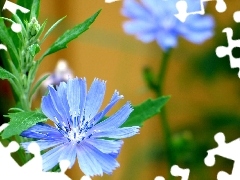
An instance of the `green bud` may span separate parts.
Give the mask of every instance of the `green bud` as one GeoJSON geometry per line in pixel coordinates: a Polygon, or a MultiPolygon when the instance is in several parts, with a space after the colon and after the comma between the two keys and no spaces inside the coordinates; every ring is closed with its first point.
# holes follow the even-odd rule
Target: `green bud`
{"type": "Polygon", "coordinates": [[[40,25],[35,17],[34,16],[28,24],[27,26],[28,30],[27,28],[28,35],[28,39],[30,39],[37,35],[37,34],[39,31],[41,26],[40,25]]]}

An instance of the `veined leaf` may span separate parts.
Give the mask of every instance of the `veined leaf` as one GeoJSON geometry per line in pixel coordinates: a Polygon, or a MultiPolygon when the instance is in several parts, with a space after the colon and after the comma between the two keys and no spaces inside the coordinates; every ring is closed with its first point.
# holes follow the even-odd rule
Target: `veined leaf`
{"type": "Polygon", "coordinates": [[[25,130],[26,130],[34,125],[39,122],[42,122],[47,120],[47,117],[42,113],[38,111],[31,111],[27,112],[22,112],[14,113],[10,113],[6,116],[10,118],[9,126],[4,130],[1,136],[4,139],[8,138],[14,135],[18,135],[25,130]]]}
{"type": "Polygon", "coordinates": [[[142,126],[144,122],[155,115],[159,113],[162,107],[166,104],[170,97],[171,96],[163,96],[154,100],[150,99],[147,100],[141,104],[133,108],[134,110],[130,115],[129,117],[122,126],[123,127],[138,126],[142,126]]]}
{"type": "Polygon", "coordinates": [[[79,36],[81,34],[86,31],[95,20],[98,15],[99,14],[101,10],[99,10],[92,16],[86,20],[82,23],[76,26],[72,29],[68,30],[54,42],[48,50],[44,53],[43,57],[51,54],[62,49],[66,48],[68,43],[79,36]]]}

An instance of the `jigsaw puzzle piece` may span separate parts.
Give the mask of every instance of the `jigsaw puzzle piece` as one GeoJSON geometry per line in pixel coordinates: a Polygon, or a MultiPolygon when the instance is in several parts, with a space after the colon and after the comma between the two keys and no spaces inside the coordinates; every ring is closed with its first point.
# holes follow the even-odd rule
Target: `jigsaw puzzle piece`
{"type": "MultiPolygon", "coordinates": [[[[220,46],[216,48],[216,52],[215,50],[217,56],[221,58],[227,55],[229,56],[230,63],[230,67],[233,68],[240,68],[240,63],[239,58],[237,58],[233,57],[232,52],[233,48],[239,47],[240,49],[240,39],[238,40],[234,40],[232,39],[233,35],[233,31],[232,28],[226,27],[228,28],[223,29],[222,33],[223,32],[227,34],[226,35],[228,40],[228,47],[220,46]]],[[[240,70],[238,73],[239,79],[240,77],[240,70]]]]}
{"type": "MultiPolygon", "coordinates": [[[[79,180],[93,180],[88,176],[84,176],[79,180]]],[[[163,180],[164,180],[164,179],[163,178],[163,180]]]]}
{"type": "Polygon", "coordinates": [[[207,166],[213,166],[215,163],[215,155],[218,155],[223,157],[234,161],[238,158],[239,154],[237,150],[236,152],[236,149],[240,149],[240,143],[239,139],[237,139],[228,143],[225,143],[225,137],[223,133],[217,133],[214,137],[214,138],[218,145],[219,146],[215,148],[207,151],[208,154],[204,161],[207,166]]]}
{"type": "Polygon", "coordinates": [[[227,7],[225,1],[223,0],[215,0],[217,1],[216,4],[215,8],[218,12],[222,13],[222,12],[226,11],[227,7]]]}
{"type": "Polygon", "coordinates": [[[188,6],[186,1],[182,0],[181,0],[177,2],[176,5],[176,9],[178,10],[178,14],[173,15],[181,21],[181,22],[185,22],[186,18],[188,17],[189,13],[187,13],[187,10],[188,6]]]}
{"type": "Polygon", "coordinates": [[[41,157],[39,145],[35,142],[31,142],[28,146],[28,152],[29,152],[34,155],[34,157],[22,166],[22,170],[24,171],[25,170],[32,173],[42,172],[42,157],[41,157]]]}
{"type": "Polygon", "coordinates": [[[233,17],[234,21],[238,23],[240,22],[240,11],[236,11],[235,13],[234,11],[233,17]]]}
{"type": "Polygon", "coordinates": [[[177,165],[173,165],[171,168],[171,174],[174,176],[180,176],[183,178],[180,180],[188,180],[190,172],[190,170],[188,169],[183,169],[181,168],[177,165]]]}
{"type": "MultiPolygon", "coordinates": [[[[190,170],[188,169],[183,169],[178,166],[178,165],[174,165],[172,166],[170,171],[172,175],[176,177],[180,176],[183,178],[180,180],[188,180],[190,172],[190,170]]],[[[157,176],[154,180],[165,180],[165,178],[161,176],[157,176]]]]}
{"type": "Polygon", "coordinates": [[[238,180],[239,178],[238,177],[240,176],[235,177],[231,175],[228,174],[228,173],[221,171],[220,171],[217,176],[217,180],[238,180]]]}
{"type": "MultiPolygon", "coordinates": [[[[0,141],[0,172],[1,177],[8,177],[8,175],[15,171],[16,172],[20,167],[18,163],[12,158],[11,153],[18,151],[19,147],[20,147],[18,143],[14,141],[13,141],[9,143],[7,147],[4,147],[0,141]]],[[[4,130],[8,125],[9,124],[4,124],[0,126],[0,132],[4,130]]]]}
{"type": "MultiPolygon", "coordinates": [[[[199,11],[187,12],[188,6],[187,2],[184,0],[178,0],[180,1],[176,2],[176,8],[178,12],[178,14],[175,14],[175,17],[179,19],[181,22],[185,22],[186,18],[190,15],[197,14],[203,15],[204,13],[205,15],[204,2],[209,1],[214,1],[212,0],[200,0],[200,7],[201,7],[199,11]]],[[[215,0],[216,2],[215,8],[218,12],[222,13],[222,12],[226,11],[227,7],[225,1],[223,0],[215,0]]]]}
{"type": "Polygon", "coordinates": [[[220,180],[235,180],[239,179],[240,175],[240,170],[239,172],[240,166],[240,160],[239,151],[238,151],[240,148],[240,140],[238,139],[232,141],[228,143],[225,142],[225,137],[223,133],[217,133],[214,137],[214,138],[218,145],[219,146],[215,148],[210,150],[207,152],[208,154],[204,161],[207,166],[213,166],[215,163],[215,155],[218,155],[223,157],[234,161],[233,169],[231,174],[229,174],[223,171],[220,171],[217,176],[217,179],[220,180]]]}
{"type": "Polygon", "coordinates": [[[3,11],[4,9],[8,9],[11,13],[16,14],[16,11],[19,10],[23,13],[28,13],[30,10],[21,6],[18,5],[7,0],[6,1],[3,7],[3,11]]]}
{"type": "MultiPolygon", "coordinates": [[[[155,180],[165,180],[165,178],[161,176],[158,176],[153,179],[155,180]]],[[[81,178],[81,180],[82,180],[82,179],[81,178]]]]}

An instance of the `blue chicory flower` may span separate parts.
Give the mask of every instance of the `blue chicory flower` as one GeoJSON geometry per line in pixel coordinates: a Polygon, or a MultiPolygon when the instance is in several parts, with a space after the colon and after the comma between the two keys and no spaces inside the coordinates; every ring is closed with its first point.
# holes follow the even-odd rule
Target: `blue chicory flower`
{"type": "MultiPolygon", "coordinates": [[[[177,46],[177,41],[179,36],[181,36],[193,43],[199,44],[203,42],[213,36],[214,21],[212,17],[210,16],[196,14],[188,16],[188,17],[184,23],[177,19],[174,15],[178,13],[176,6],[176,2],[179,0],[124,0],[123,5],[122,11],[121,11],[123,15],[130,19],[122,25],[126,33],[131,35],[135,35],[137,39],[138,39],[145,43],[148,43],[156,40],[159,46],[165,51],[169,49],[177,46]]],[[[191,0],[187,0],[188,6],[188,12],[192,12],[198,10],[197,7],[200,7],[198,1],[191,0]]]]}
{"type": "MultiPolygon", "coordinates": [[[[49,94],[43,97],[41,107],[44,114],[52,121],[53,121],[56,127],[53,127],[47,124],[39,123],[21,133],[21,136],[36,139],[41,150],[51,149],[42,155],[43,161],[43,170],[47,171],[54,167],[61,160],[70,160],[70,168],[74,163],[77,156],[80,169],[88,176],[101,175],[104,173],[111,174],[114,169],[119,166],[118,162],[116,160],[123,142],[121,139],[133,136],[139,132],[139,126],[127,127],[119,128],[127,119],[133,110],[130,103],[128,102],[113,115],[104,120],[103,119],[106,114],[123,96],[117,91],[115,91],[109,103],[102,111],[98,112],[103,101],[106,87],[106,82],[95,78],[88,92],[87,91],[86,78],[76,78],[67,80],[67,83],[63,82],[56,89],[52,86],[49,86],[49,94]]],[[[21,143],[26,150],[30,142],[21,143]]]]}

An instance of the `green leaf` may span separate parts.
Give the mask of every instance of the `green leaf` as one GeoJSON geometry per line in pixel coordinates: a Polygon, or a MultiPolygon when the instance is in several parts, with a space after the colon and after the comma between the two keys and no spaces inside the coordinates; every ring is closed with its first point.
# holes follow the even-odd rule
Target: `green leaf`
{"type": "Polygon", "coordinates": [[[44,42],[44,41],[48,36],[56,27],[56,26],[66,18],[66,16],[64,16],[64,17],[60,19],[55,23],[51,26],[44,36],[40,43],[40,44],[44,42]]]}
{"type": "Polygon", "coordinates": [[[49,74],[47,74],[45,75],[37,81],[32,90],[31,89],[30,98],[32,98],[32,96],[33,96],[36,91],[37,93],[37,91],[40,87],[40,86],[44,80],[46,80],[49,76],[49,74]]]}
{"type": "Polygon", "coordinates": [[[42,122],[47,120],[47,118],[42,112],[36,111],[31,111],[27,112],[22,112],[14,113],[10,113],[6,116],[10,118],[9,126],[4,130],[1,136],[4,139],[8,138],[14,135],[19,135],[25,130],[26,130],[34,125],[39,122],[42,122]]]}
{"type": "MultiPolygon", "coordinates": [[[[33,3],[34,0],[17,0],[17,4],[21,6],[30,10],[31,10],[33,3]]],[[[21,11],[17,11],[17,15],[19,16],[22,21],[23,22],[27,20],[28,22],[30,18],[30,12],[26,13],[22,13],[21,11]]],[[[37,0],[39,1],[41,0],[37,0]]]]}
{"type": "Polygon", "coordinates": [[[76,38],[81,34],[87,30],[88,30],[91,24],[93,23],[100,12],[102,10],[99,10],[92,16],[86,20],[82,23],[69,30],[68,30],[54,42],[48,50],[44,53],[43,57],[49,55],[62,49],[67,48],[67,44],[71,41],[76,38]]]}
{"type": "Polygon", "coordinates": [[[34,38],[37,39],[38,39],[44,30],[47,22],[47,20],[45,20],[43,24],[41,26],[38,32],[34,38]]]}
{"type": "Polygon", "coordinates": [[[11,57],[14,62],[15,66],[17,64],[17,60],[18,54],[16,49],[15,44],[14,44],[12,39],[8,32],[7,28],[4,23],[4,21],[1,17],[0,19],[0,39],[1,43],[2,43],[7,46],[8,50],[9,53],[11,57]]]}
{"type": "Polygon", "coordinates": [[[32,44],[32,45],[28,47],[28,49],[32,57],[34,57],[40,50],[40,46],[37,44],[32,44]]]}
{"type": "Polygon", "coordinates": [[[34,17],[36,17],[37,18],[39,14],[40,4],[40,0],[33,0],[31,8],[31,9],[30,13],[31,11],[30,18],[30,19],[34,17]]]}
{"type": "Polygon", "coordinates": [[[170,98],[170,96],[163,96],[154,100],[150,99],[149,99],[141,104],[133,108],[134,110],[130,115],[129,117],[122,126],[123,127],[138,126],[142,126],[144,122],[155,115],[159,113],[161,109],[167,102],[170,98]]]}
{"type": "Polygon", "coordinates": [[[17,79],[16,78],[13,74],[6,70],[1,67],[0,68],[0,79],[4,79],[2,80],[6,79],[9,80],[13,79],[17,79]]]}

